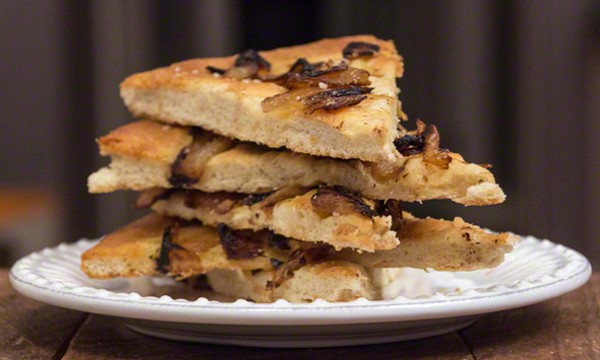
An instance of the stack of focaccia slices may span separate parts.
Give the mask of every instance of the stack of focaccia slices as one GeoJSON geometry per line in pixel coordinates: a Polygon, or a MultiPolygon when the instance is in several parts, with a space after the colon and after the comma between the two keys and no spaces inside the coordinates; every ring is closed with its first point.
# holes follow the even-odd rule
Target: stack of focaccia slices
{"type": "Polygon", "coordinates": [[[452,221],[416,218],[401,210],[401,203],[445,198],[464,205],[491,205],[503,202],[505,197],[486,166],[468,163],[460,155],[440,148],[437,127],[417,121],[416,130],[408,131],[399,124],[405,118],[397,97],[396,78],[402,76],[403,64],[392,43],[369,36],[353,36],[263,52],[248,50],[234,57],[191,60],[132,76],[121,84],[121,95],[132,114],[145,118],[125,125],[98,139],[101,155],[111,156],[111,163],[90,176],[87,184],[92,194],[132,189],[139,192],[135,207],[152,209],[153,213],[110,234],[82,256],[82,269],[89,277],[104,278],[166,275],[181,279],[204,275],[215,292],[264,303],[280,299],[296,302],[317,300],[348,301],[361,297],[373,300],[382,298],[382,272],[376,269],[408,267],[452,271],[468,271],[498,266],[517,240],[512,235],[490,233],[457,217],[452,221]]]}

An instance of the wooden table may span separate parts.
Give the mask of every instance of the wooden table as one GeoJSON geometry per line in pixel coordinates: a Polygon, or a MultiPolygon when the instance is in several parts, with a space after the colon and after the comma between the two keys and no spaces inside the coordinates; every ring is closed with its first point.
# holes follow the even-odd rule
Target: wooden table
{"type": "Polygon", "coordinates": [[[600,359],[600,273],[595,273],[589,283],[581,289],[554,300],[523,308],[484,316],[474,325],[466,329],[446,335],[415,341],[381,345],[318,349],[266,349],[181,343],[142,336],[130,331],[116,319],[62,309],[30,300],[16,293],[9,284],[6,270],[0,270],[0,359],[229,359],[291,360],[296,358],[309,359],[468,359],[600,359]]]}

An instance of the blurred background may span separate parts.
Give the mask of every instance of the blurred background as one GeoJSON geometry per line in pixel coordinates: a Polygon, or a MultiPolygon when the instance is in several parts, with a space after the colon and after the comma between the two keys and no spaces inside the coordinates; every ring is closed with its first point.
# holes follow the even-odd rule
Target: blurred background
{"type": "Polygon", "coordinates": [[[98,157],[95,138],[132,119],[119,99],[118,84],[126,75],[194,57],[230,55],[248,48],[266,49],[312,41],[324,37],[369,33],[394,41],[405,60],[406,74],[400,82],[404,109],[411,119],[410,128],[418,117],[439,127],[443,146],[463,154],[470,162],[494,164],[492,170],[509,198],[500,206],[468,208],[442,200],[407,206],[413,213],[448,218],[458,215],[481,226],[545,238],[571,246],[587,255],[595,263],[600,263],[599,223],[600,185],[600,1],[373,1],[262,1],[240,0],[202,1],[71,1],[0,1],[0,150],[0,264],[7,265],[28,252],[63,241],[98,237],[140,215],[132,209],[132,194],[124,192],[105,195],[87,195],[86,177],[109,160],[98,157]]]}

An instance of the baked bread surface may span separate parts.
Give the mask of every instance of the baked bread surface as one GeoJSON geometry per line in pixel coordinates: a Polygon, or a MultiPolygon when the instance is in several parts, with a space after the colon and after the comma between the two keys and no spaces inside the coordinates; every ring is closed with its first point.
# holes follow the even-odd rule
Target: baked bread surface
{"type": "MultiPolygon", "coordinates": [[[[154,275],[167,275],[182,278],[205,273],[216,269],[229,270],[273,270],[272,258],[284,262],[293,250],[305,245],[300,241],[290,240],[290,249],[285,251],[269,247],[265,248],[263,255],[248,259],[229,259],[222,247],[216,229],[207,226],[195,225],[180,228],[178,234],[172,241],[182,248],[169,254],[169,263],[166,271],[160,271],[157,265],[165,228],[173,224],[175,220],[151,214],[124,227],[108,235],[92,248],[83,254],[81,268],[89,277],[102,279],[154,275]]],[[[494,234],[456,218],[452,221],[410,218],[410,214],[406,214],[402,226],[402,230],[399,234],[400,245],[391,250],[361,253],[349,249],[329,253],[329,260],[348,261],[367,268],[391,268],[408,267],[446,271],[468,271],[495,267],[502,262],[505,254],[511,251],[517,239],[508,233],[494,234]]]]}
{"type": "MultiPolygon", "coordinates": [[[[466,162],[459,154],[450,153],[452,159],[447,170],[425,162],[422,153],[398,159],[390,166],[353,160],[343,160],[311,156],[283,150],[275,150],[249,143],[242,143],[223,148],[228,150],[218,151],[206,162],[198,179],[190,188],[211,192],[219,191],[249,193],[262,193],[288,186],[312,187],[322,184],[343,186],[371,199],[393,199],[410,202],[437,199],[448,199],[464,205],[489,205],[502,203],[506,197],[489,170],[479,165],[466,162]]],[[[98,139],[101,154],[112,157],[112,163],[91,175],[88,180],[89,192],[100,193],[118,190],[144,190],[157,187],[164,188],[173,187],[169,182],[173,160],[192,140],[189,127],[169,126],[146,120],[125,125],[98,139]]],[[[228,142],[224,137],[215,141],[228,142]]]]}
{"type": "Polygon", "coordinates": [[[198,59],[177,63],[170,66],[132,75],[121,83],[121,95],[126,105],[135,116],[151,118],[170,123],[198,126],[216,133],[238,139],[263,144],[273,148],[286,147],[296,152],[347,159],[353,158],[377,162],[389,162],[401,156],[392,143],[399,135],[398,124],[400,113],[395,79],[403,74],[403,63],[392,42],[381,40],[369,35],[362,35],[322,40],[309,44],[260,52],[261,56],[271,63],[271,74],[284,74],[298,58],[306,58],[310,63],[333,60],[335,64],[342,60],[342,50],[351,42],[361,41],[379,45],[380,51],[369,57],[349,60],[350,66],[369,71],[372,91],[364,100],[357,104],[332,111],[320,110],[311,113],[301,110],[262,111],[261,103],[264,99],[287,91],[287,89],[274,83],[251,80],[238,80],[215,75],[207,70],[207,65],[228,70],[233,64],[235,57],[198,59]]]}

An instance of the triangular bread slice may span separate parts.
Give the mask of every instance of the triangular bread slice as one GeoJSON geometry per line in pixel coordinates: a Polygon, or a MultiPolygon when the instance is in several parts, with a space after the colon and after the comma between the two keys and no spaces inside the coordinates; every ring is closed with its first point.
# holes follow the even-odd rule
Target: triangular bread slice
{"type": "Polygon", "coordinates": [[[435,270],[466,271],[495,267],[503,261],[504,255],[512,250],[516,238],[509,234],[496,234],[487,232],[458,218],[451,222],[442,220],[406,218],[402,221],[402,230],[399,236],[401,244],[394,249],[367,254],[350,251],[334,252],[321,245],[292,240],[265,232],[233,232],[220,226],[221,236],[216,229],[195,223],[180,224],[181,220],[170,219],[151,214],[124,227],[106,236],[96,245],[82,255],[81,270],[90,277],[104,279],[118,277],[128,277],[166,275],[183,278],[206,273],[213,270],[275,270],[286,264],[298,250],[307,249],[326,250],[318,260],[322,261],[333,260],[349,261],[365,267],[410,267],[435,270]]]}
{"type": "Polygon", "coordinates": [[[206,225],[216,227],[221,222],[234,229],[271,230],[278,234],[303,241],[322,242],[331,245],[336,249],[349,248],[370,252],[395,248],[399,243],[395,233],[392,229],[392,216],[387,213],[378,213],[376,209],[386,205],[378,203],[332,188],[323,187],[318,189],[284,188],[266,196],[243,195],[234,193],[208,193],[196,191],[150,192],[140,195],[139,199],[148,198],[148,201],[155,201],[152,207],[153,211],[164,216],[176,217],[188,220],[198,220],[206,225]]]}
{"type": "MultiPolygon", "coordinates": [[[[347,159],[358,159],[377,162],[391,161],[400,156],[393,143],[401,134],[398,126],[399,118],[404,116],[401,112],[397,95],[396,78],[401,77],[403,72],[402,59],[397,53],[393,42],[381,40],[369,35],[363,35],[321,40],[310,44],[259,52],[260,59],[253,52],[253,56],[197,59],[176,63],[170,66],[132,75],[123,81],[120,88],[122,98],[129,109],[135,116],[153,118],[163,122],[197,126],[225,136],[266,145],[273,148],[285,147],[296,152],[347,159]],[[295,106],[283,106],[267,112],[262,107],[263,100],[288,91],[287,87],[263,79],[276,77],[287,72],[300,59],[305,59],[311,64],[331,61],[334,66],[343,61],[351,67],[368,71],[369,93],[357,95],[362,101],[336,109],[309,109],[300,105],[300,96],[293,97],[291,101],[295,106]],[[262,77],[254,73],[251,78],[241,79],[229,77],[227,73],[220,76],[218,68],[225,70],[233,67],[237,58],[239,63],[250,61],[250,66],[261,69],[262,77]],[[358,51],[348,54],[348,48],[357,45],[366,47],[365,51],[358,51]]],[[[310,83],[311,89],[322,92],[317,97],[323,101],[323,94],[339,95],[355,88],[344,85],[337,90],[324,80],[318,83],[310,83]]],[[[330,106],[335,99],[324,100],[324,106],[330,106]]]]}
{"type": "Polygon", "coordinates": [[[311,302],[317,299],[321,299],[333,302],[346,302],[362,298],[370,300],[377,300],[381,298],[381,291],[372,278],[372,274],[360,265],[344,261],[329,261],[315,264],[310,264],[301,268],[295,272],[293,277],[283,282],[281,286],[271,290],[267,285],[274,276],[275,270],[266,270],[255,272],[236,270],[213,270],[206,274],[209,284],[215,292],[235,298],[247,299],[260,303],[269,303],[279,299],[284,299],[293,303],[311,302]]]}
{"type": "Polygon", "coordinates": [[[89,192],[100,193],[124,189],[133,190],[144,190],[154,188],[171,188],[175,185],[182,185],[182,176],[190,180],[182,186],[209,192],[219,192],[263,193],[290,186],[312,187],[321,184],[343,186],[368,198],[377,199],[393,199],[410,202],[437,199],[450,199],[463,205],[488,205],[502,203],[506,197],[490,171],[483,166],[465,162],[459,154],[448,153],[452,160],[445,168],[426,162],[423,153],[407,156],[386,167],[356,160],[343,160],[311,156],[283,150],[275,150],[249,143],[236,143],[227,138],[205,132],[200,134],[195,128],[164,125],[153,121],[143,120],[123,126],[98,139],[101,154],[112,158],[111,164],[91,175],[88,180],[89,192]],[[185,167],[174,168],[177,159],[192,147],[195,159],[187,171],[185,167]]]}
{"type": "MultiPolygon", "coordinates": [[[[458,218],[453,221],[445,221],[428,218],[416,219],[407,212],[401,212],[399,204],[381,201],[375,202],[346,193],[342,189],[322,187],[300,193],[284,189],[261,199],[243,198],[239,194],[188,192],[177,192],[164,195],[151,206],[158,214],[200,221],[206,225],[213,226],[223,223],[234,229],[271,230],[278,234],[299,240],[326,243],[343,252],[343,260],[348,256],[355,262],[373,267],[388,267],[392,264],[403,263],[410,267],[422,267],[422,263],[434,263],[443,259],[445,269],[463,269],[470,263],[477,263],[472,257],[470,248],[474,245],[479,250],[472,254],[479,257],[481,253],[493,254],[496,249],[509,250],[511,242],[506,234],[498,238],[458,218]],[[432,243],[443,244],[438,254],[435,247],[428,248],[432,243]],[[462,250],[467,250],[463,256],[458,256],[462,250]],[[363,250],[372,254],[360,254],[363,250]],[[456,250],[451,252],[445,245],[456,250]],[[421,254],[415,257],[413,252],[421,254]]],[[[495,252],[496,259],[488,255],[487,261],[498,264],[503,258],[504,251],[495,252]]]]}

